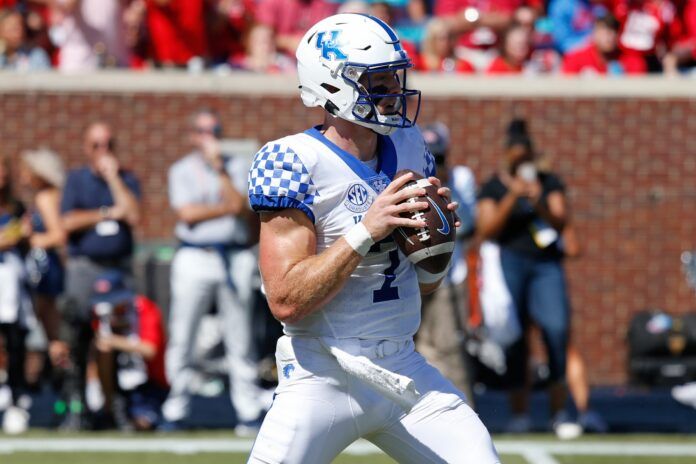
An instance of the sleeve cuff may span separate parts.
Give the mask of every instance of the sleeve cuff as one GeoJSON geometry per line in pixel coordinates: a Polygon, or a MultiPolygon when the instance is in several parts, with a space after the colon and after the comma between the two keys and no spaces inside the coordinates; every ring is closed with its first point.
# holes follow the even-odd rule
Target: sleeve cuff
{"type": "Polygon", "coordinates": [[[305,213],[314,224],[315,222],[315,218],[314,214],[308,206],[301,202],[293,198],[285,196],[279,197],[268,196],[261,194],[251,194],[249,197],[250,205],[253,211],[258,212],[277,211],[290,208],[295,208],[305,213]]]}

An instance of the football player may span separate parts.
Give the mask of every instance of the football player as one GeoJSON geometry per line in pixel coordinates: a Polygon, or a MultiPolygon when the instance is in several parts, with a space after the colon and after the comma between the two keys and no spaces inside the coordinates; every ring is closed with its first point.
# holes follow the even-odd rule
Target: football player
{"type": "MultiPolygon", "coordinates": [[[[426,201],[403,202],[426,192],[421,188],[400,190],[414,175],[393,176],[403,168],[419,172],[435,183],[434,162],[415,123],[421,92],[406,88],[406,73],[412,64],[393,30],[378,18],[356,14],[338,14],[318,22],[303,37],[296,53],[301,96],[305,106],[325,108],[324,124],[266,144],[255,157],[249,177],[250,206],[261,215],[260,267],[271,311],[283,323],[285,336],[279,338],[276,355],[280,380],[272,407],[265,418],[250,455],[250,463],[329,463],[354,440],[364,437],[401,463],[456,463],[491,464],[499,461],[488,431],[466,402],[466,397],[415,351],[412,337],[420,323],[420,294],[435,290],[446,271],[434,276],[408,262],[390,237],[395,227],[425,227],[426,223],[400,214],[427,209],[426,201]]],[[[449,196],[449,189],[440,188],[438,194],[449,196]]]]}

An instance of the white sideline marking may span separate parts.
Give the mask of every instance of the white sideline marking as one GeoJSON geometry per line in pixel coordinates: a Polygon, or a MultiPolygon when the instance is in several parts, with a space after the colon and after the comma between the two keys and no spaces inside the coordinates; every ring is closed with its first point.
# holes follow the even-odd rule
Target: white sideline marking
{"type": "MultiPolygon", "coordinates": [[[[19,452],[113,452],[121,453],[136,452],[160,452],[182,454],[194,454],[206,452],[245,453],[251,449],[254,440],[235,438],[206,439],[184,438],[88,438],[8,438],[0,437],[0,454],[19,452]]],[[[603,442],[571,442],[505,440],[496,442],[496,449],[502,454],[515,454],[524,456],[531,464],[559,464],[551,455],[559,455],[654,456],[696,456],[696,444],[607,441],[603,442]]],[[[343,453],[354,455],[366,455],[382,453],[376,446],[364,440],[359,440],[348,447],[343,453]]]]}
{"type": "Polygon", "coordinates": [[[530,464],[561,464],[550,455],[541,449],[536,449],[531,449],[523,453],[520,453],[526,461],[530,464]]]}

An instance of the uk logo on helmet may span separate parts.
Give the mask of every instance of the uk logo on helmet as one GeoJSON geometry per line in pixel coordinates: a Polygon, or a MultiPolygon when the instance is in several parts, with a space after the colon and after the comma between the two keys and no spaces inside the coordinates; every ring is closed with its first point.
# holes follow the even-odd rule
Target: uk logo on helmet
{"type": "Polygon", "coordinates": [[[316,48],[322,50],[322,56],[324,59],[331,60],[331,55],[333,55],[333,59],[338,60],[347,60],[347,55],[339,48],[338,39],[341,31],[337,30],[327,32],[323,31],[317,34],[317,41],[316,48]]]}

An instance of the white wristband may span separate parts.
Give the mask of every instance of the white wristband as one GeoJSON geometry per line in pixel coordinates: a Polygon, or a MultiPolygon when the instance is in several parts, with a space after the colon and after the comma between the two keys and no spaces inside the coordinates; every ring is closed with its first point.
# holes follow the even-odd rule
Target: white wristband
{"type": "Polygon", "coordinates": [[[429,272],[423,269],[415,265],[418,282],[424,284],[429,284],[434,283],[446,276],[449,271],[451,265],[451,261],[445,270],[439,273],[435,274],[429,272]]]}
{"type": "Polygon", "coordinates": [[[362,256],[366,255],[373,244],[375,243],[365,225],[360,222],[353,227],[344,237],[348,243],[356,252],[362,256]]]}

